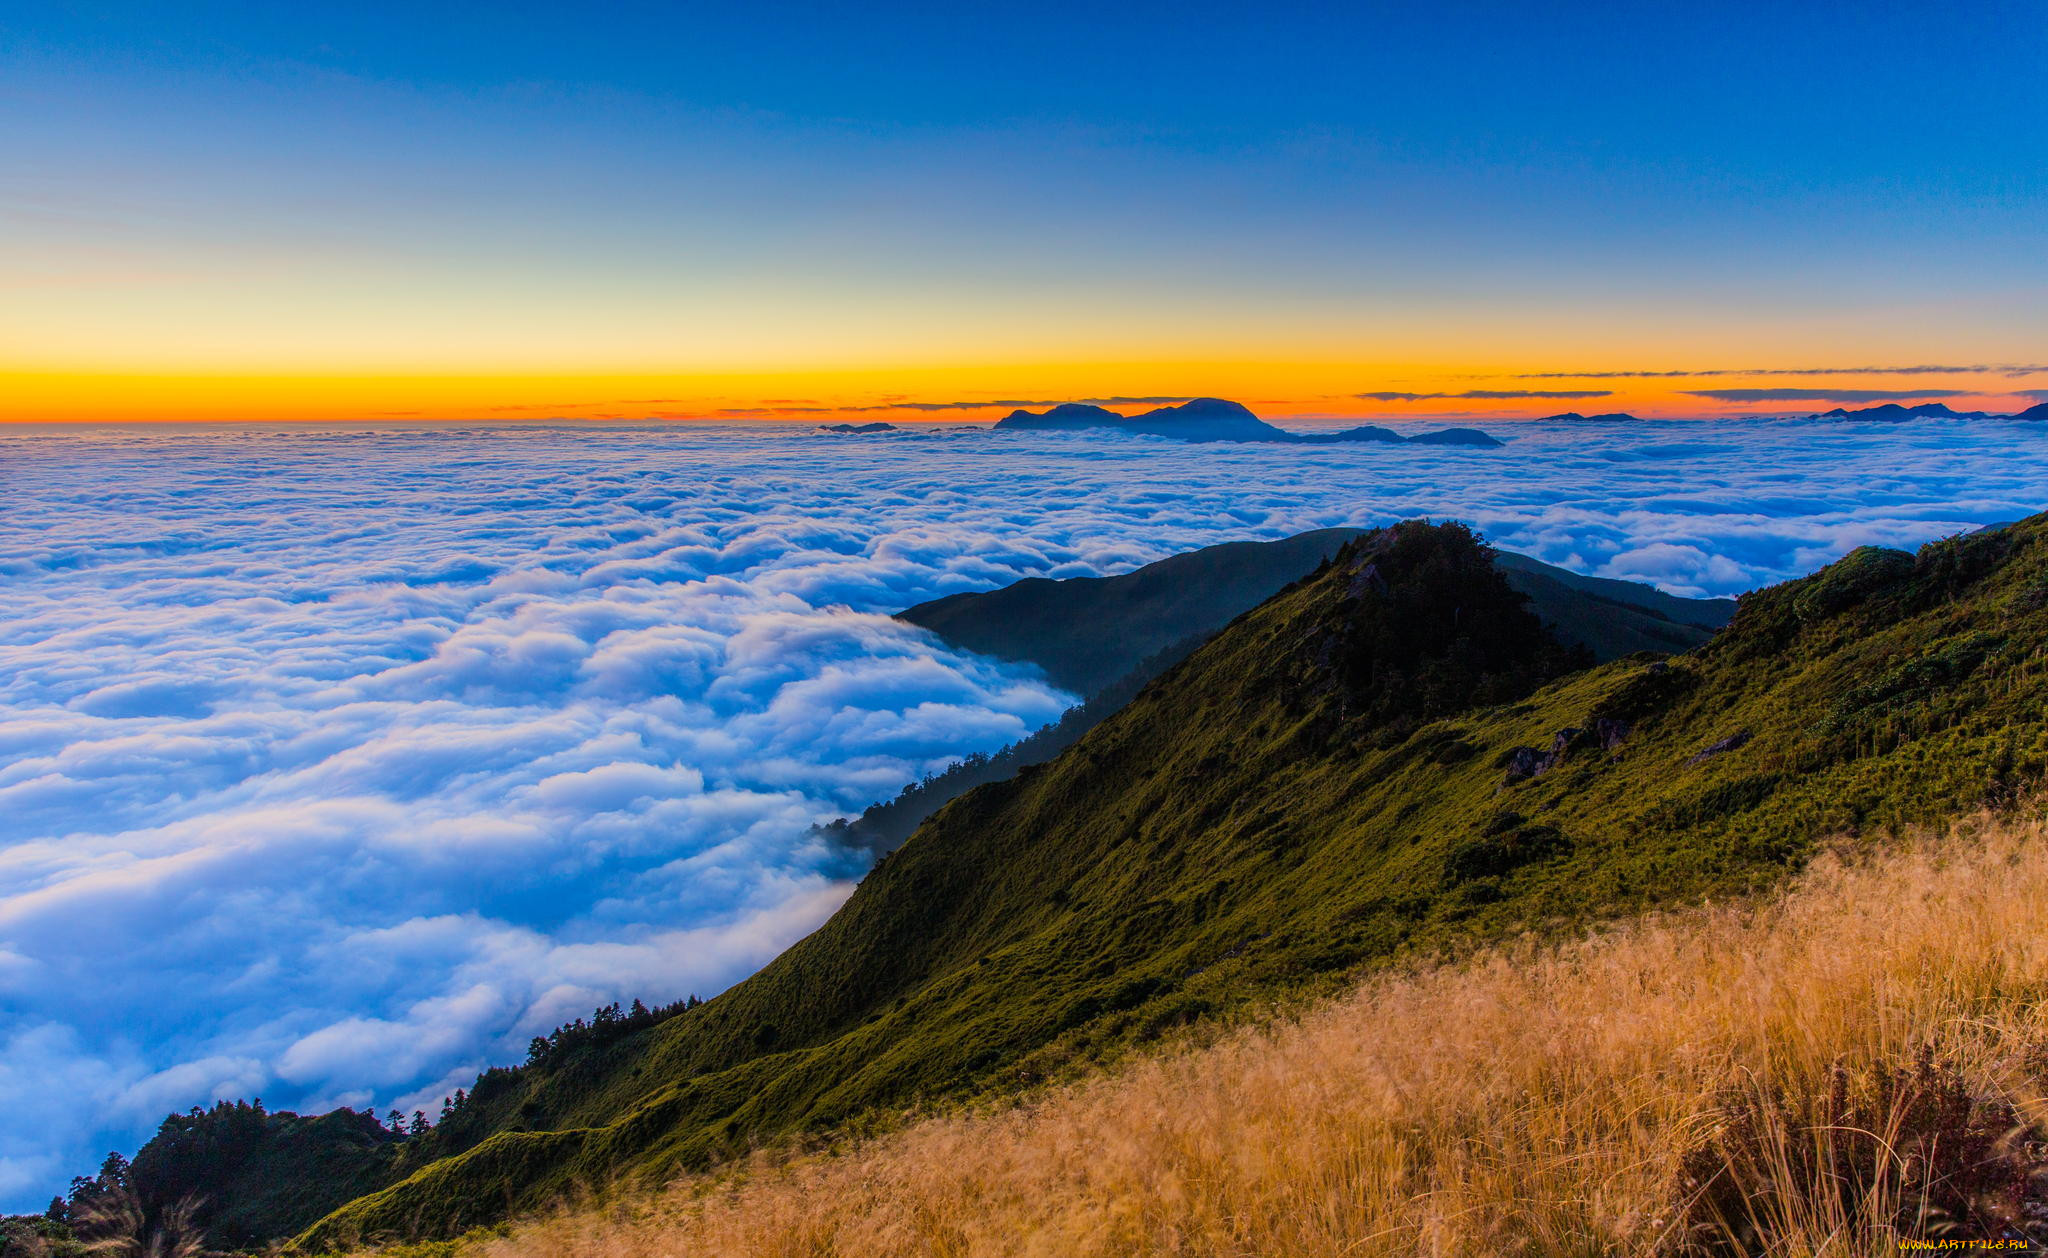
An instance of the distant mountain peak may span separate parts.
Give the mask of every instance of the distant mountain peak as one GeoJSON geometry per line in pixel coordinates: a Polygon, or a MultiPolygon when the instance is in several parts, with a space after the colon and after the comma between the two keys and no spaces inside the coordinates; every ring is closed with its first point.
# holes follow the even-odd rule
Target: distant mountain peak
{"type": "Polygon", "coordinates": [[[1139,421],[1174,419],[1188,420],[1245,419],[1264,423],[1246,407],[1234,401],[1211,397],[1200,397],[1177,405],[1161,407],[1132,419],[1139,421]]]}
{"type": "Polygon", "coordinates": [[[1261,419],[1241,404],[1223,399],[1203,397],[1175,406],[1162,407],[1128,419],[1123,425],[1127,431],[1199,441],[1288,441],[1291,435],[1261,419]]]}
{"type": "MultiPolygon", "coordinates": [[[[1069,420],[1106,418],[1116,422],[1122,418],[1117,413],[1099,405],[1076,402],[1055,404],[1039,416],[1043,418],[1069,420]]],[[[1025,411],[1019,411],[1014,414],[1030,414],[1025,411]]]]}
{"type": "Polygon", "coordinates": [[[995,424],[996,428],[1041,429],[1103,427],[1120,426],[1123,421],[1120,415],[1101,406],[1076,402],[1056,404],[1041,413],[1019,408],[995,424]]]}
{"type": "Polygon", "coordinates": [[[1587,415],[1576,412],[1566,412],[1540,417],[1537,422],[1568,422],[1599,423],[1624,422],[1642,422],[1639,417],[1623,412],[1606,413],[1587,415]]]}
{"type": "Polygon", "coordinates": [[[1482,448],[1498,448],[1506,443],[1480,430],[1468,428],[1454,427],[1414,435],[1405,439],[1408,444],[1425,445],[1463,446],[1482,448]]]}

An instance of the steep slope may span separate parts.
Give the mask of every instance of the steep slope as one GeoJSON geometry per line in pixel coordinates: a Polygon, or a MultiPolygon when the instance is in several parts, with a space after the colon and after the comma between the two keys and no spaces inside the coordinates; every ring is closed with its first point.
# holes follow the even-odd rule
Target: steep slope
{"type": "MultiPolygon", "coordinates": [[[[2038,1253],[2048,1241],[2048,1125],[2011,1102],[2044,1093],[2048,939],[2037,890],[2048,883],[2048,830],[2036,819],[1970,817],[1938,836],[1910,839],[1866,860],[1824,863],[1768,899],[1650,915],[1547,948],[1483,948],[1463,964],[1392,969],[1296,1016],[1187,1050],[1144,1055],[1021,1107],[939,1115],[828,1155],[759,1160],[715,1188],[694,1176],[628,1211],[573,1210],[439,1258],[652,1258],[671,1255],[829,1255],[833,1258],[1196,1255],[1356,1258],[1360,1255],[1599,1255],[1603,1258],[1731,1258],[1735,1255],[1886,1255],[1912,1251],[1914,1237],[2006,1237],[2008,1252],[2038,1253]]],[[[1971,1253],[1963,1239],[1925,1248],[1971,1253]]]]}
{"type": "Polygon", "coordinates": [[[898,618],[932,631],[950,644],[995,657],[1038,664],[1056,685],[1086,696],[1121,678],[1149,655],[1190,637],[1211,635],[1232,619],[1313,570],[1363,530],[1340,528],[1311,531],[1278,541],[1225,543],[1162,559],[1125,574],[1100,578],[1028,578],[992,591],[962,593],[919,604],[898,613],[898,618]]]}
{"type": "Polygon", "coordinates": [[[1699,599],[1674,596],[1639,582],[1587,576],[1511,552],[1496,552],[1496,560],[1512,586],[1529,598],[1531,607],[1552,631],[1567,642],[1583,646],[1603,661],[1639,651],[1678,652],[1700,646],[1735,616],[1736,599],[1699,599]]]}
{"type": "MultiPolygon", "coordinates": [[[[1191,638],[1204,638],[1312,569],[1365,529],[1337,528],[1312,531],[1277,541],[1224,543],[1160,560],[1127,573],[1103,578],[1027,579],[993,591],[952,595],[904,610],[899,618],[928,629],[951,644],[1001,658],[1035,663],[1061,687],[1087,696],[1125,676],[1150,655],[1191,638]]],[[[1519,555],[1497,551],[1497,561],[1514,587],[1529,597],[1536,613],[1568,642],[1584,646],[1601,660],[1640,650],[1678,651],[1698,646],[1735,613],[1734,599],[1680,599],[1639,583],[1587,577],[1519,555]]]]}
{"type": "MultiPolygon", "coordinates": [[[[1146,684],[1185,657],[1234,618],[1318,564],[1364,530],[1327,528],[1274,542],[1227,543],[1172,557],[1111,578],[1028,579],[998,590],[949,596],[899,613],[959,647],[1040,665],[1056,682],[1087,697],[1057,722],[990,756],[972,756],[906,787],[897,797],[820,828],[821,838],[882,853],[894,848],[934,811],[972,787],[1008,778],[1024,767],[1050,760],[1124,705],[1146,684]]],[[[1638,651],[1678,651],[1698,646],[1734,614],[1735,599],[1680,599],[1639,583],[1586,577],[1519,555],[1495,551],[1495,562],[1552,633],[1604,660],[1638,651]]]]}
{"type": "Polygon", "coordinates": [[[1006,1091],[1078,1066],[1176,1023],[1323,983],[1360,965],[1532,928],[1558,928],[1634,907],[1772,884],[1801,863],[1817,837],[1952,815],[2038,778],[2048,760],[2048,517],[1906,553],[1865,549],[1813,577],[1748,597],[1726,632],[1671,664],[1632,657],[1551,680],[1564,658],[1471,537],[1454,526],[1405,525],[1354,541],[1333,564],[1253,610],[1052,763],[957,799],[879,865],[832,920],[746,983],[659,1026],[497,1077],[419,1145],[417,1173],[330,1216],[302,1239],[312,1248],[375,1233],[439,1234],[543,1204],[577,1185],[629,1184],[737,1154],[758,1140],[849,1123],[917,1101],[1006,1091]]]}

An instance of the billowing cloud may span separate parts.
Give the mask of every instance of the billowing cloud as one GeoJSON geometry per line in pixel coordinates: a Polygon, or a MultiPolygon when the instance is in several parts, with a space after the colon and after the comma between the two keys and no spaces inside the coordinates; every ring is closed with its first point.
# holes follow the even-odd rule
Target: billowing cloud
{"type": "Polygon", "coordinates": [[[1611,396],[1610,390],[1468,390],[1460,392],[1417,393],[1384,391],[1359,393],[1351,396],[1366,400],[1389,401],[1414,401],[1443,399],[1496,400],[1521,399],[1587,399],[1611,396]]]}
{"type": "Polygon", "coordinates": [[[2048,366],[2016,364],[1925,365],[1828,367],[1673,370],[1640,370],[1520,373],[1510,379],[1595,379],[1747,377],[1856,375],[1927,375],[1994,374],[2017,376],[2048,372],[2048,366]]]}
{"type": "Polygon", "coordinates": [[[275,1107],[426,1107],[485,1065],[519,1059],[527,1037],[609,1000],[708,995],[748,973],[826,917],[861,871],[860,856],[811,841],[812,823],[856,809],[962,754],[999,747],[1054,716],[1067,700],[1026,671],[956,654],[885,615],[913,602],[1017,579],[1109,573],[1210,542],[1423,515],[1469,520],[1500,544],[1587,572],[1653,581],[1677,592],[1724,594],[1803,572],[1864,543],[1904,545],[2041,509],[2048,445],[2024,425],[1896,427],[1745,421],[1625,432],[1527,433],[1492,455],[1425,446],[1187,446],[1105,432],[1015,435],[949,425],[848,446],[776,425],[81,430],[0,436],[0,878],[0,1207],[31,1208],[113,1146],[132,1147],[170,1109],[256,1093],[275,1107]]]}
{"type": "Polygon", "coordinates": [[[1801,401],[1875,402],[1913,399],[1945,398],[1972,395],[1972,391],[1955,389],[1925,389],[1903,390],[1842,388],[1761,387],[1696,390],[1684,391],[1684,395],[1726,402],[1801,401]]]}

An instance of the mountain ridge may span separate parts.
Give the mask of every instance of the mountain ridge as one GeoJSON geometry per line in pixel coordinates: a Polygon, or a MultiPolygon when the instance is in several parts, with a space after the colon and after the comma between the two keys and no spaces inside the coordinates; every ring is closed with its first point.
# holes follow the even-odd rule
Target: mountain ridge
{"type": "Polygon", "coordinates": [[[2039,516],[2002,531],[1904,551],[1860,550],[1813,577],[1746,597],[1727,631],[1667,666],[1635,656],[1574,672],[1545,652],[1532,614],[1463,618],[1468,602],[1504,607],[1514,593],[1473,544],[1424,525],[1388,531],[1397,542],[1352,544],[1336,562],[1260,604],[1051,763],[955,799],[872,872],[839,915],[757,975],[705,1005],[595,1055],[522,1076],[432,1137],[451,1152],[309,1230],[307,1248],[370,1233],[442,1234],[539,1205],[574,1184],[638,1183],[676,1166],[707,1166],[777,1132],[839,1127],[893,1103],[1007,1093],[1025,1078],[1058,1077],[1161,1028],[1422,950],[1717,892],[1762,888],[1797,866],[1821,836],[1945,815],[2042,772],[2048,628],[2048,527],[2039,516]],[[625,1085],[628,1062],[648,1081],[625,1085]]]}
{"type": "MultiPolygon", "coordinates": [[[[1061,579],[1026,578],[997,589],[944,596],[897,612],[897,618],[933,631],[954,646],[1040,666],[1056,685],[1085,697],[1122,677],[1147,656],[1191,636],[1211,634],[1370,529],[1344,527],[1310,531],[1280,540],[1227,542],[1173,555],[1118,575],[1061,579]]],[[[1512,586],[1534,599],[1539,618],[1603,660],[1638,650],[1678,651],[1698,646],[1735,614],[1735,599],[1680,599],[1639,583],[1585,576],[1511,552],[1493,552],[1512,586]],[[1598,600],[1597,611],[1574,604],[1588,597],[1598,600]]]]}
{"type": "Polygon", "coordinates": [[[2016,413],[2004,414],[1981,411],[1957,411],[1940,402],[1929,402],[1906,406],[1894,401],[1877,405],[1855,409],[1839,407],[1807,417],[1819,419],[1845,419],[1887,422],[1899,422],[1919,418],[1941,418],[1970,420],[2003,419],[2025,420],[2048,419],[2048,402],[2016,413]]]}
{"type": "Polygon", "coordinates": [[[954,799],[872,870],[833,919],[741,985],[653,1025],[580,1040],[523,1068],[491,1072],[436,1128],[381,1155],[388,1183],[308,1228],[298,1245],[316,1251],[372,1236],[441,1236],[533,1209],[578,1189],[625,1191],[804,1132],[860,1131],[907,1106],[989,1098],[1093,1068],[1179,1024],[1222,1018],[1377,967],[1535,930],[1553,933],[1643,908],[1775,886],[1826,838],[1937,819],[2017,791],[2048,763],[2048,516],[1906,552],[1864,548],[1810,577],[1743,597],[1732,622],[1702,647],[1676,657],[1633,655],[1582,668],[1527,608],[1491,554],[1460,527],[1411,523],[1371,532],[1235,620],[1051,762],[954,799]]]}

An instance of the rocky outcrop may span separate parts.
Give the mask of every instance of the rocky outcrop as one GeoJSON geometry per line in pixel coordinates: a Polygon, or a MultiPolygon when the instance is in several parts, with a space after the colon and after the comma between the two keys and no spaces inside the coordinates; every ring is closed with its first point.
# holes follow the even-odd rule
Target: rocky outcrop
{"type": "Polygon", "coordinates": [[[1752,734],[1747,731],[1738,731],[1711,744],[1687,759],[1684,763],[1685,767],[1694,767],[1710,759],[1741,748],[1751,740],[1752,734]]]}
{"type": "Polygon", "coordinates": [[[1577,751],[1597,747],[1611,755],[1618,751],[1632,730],[1628,721],[1602,716],[1585,727],[1571,727],[1557,731],[1547,752],[1531,747],[1515,747],[1503,755],[1501,763],[1505,771],[1503,787],[1543,775],[1561,764],[1577,751]]]}

